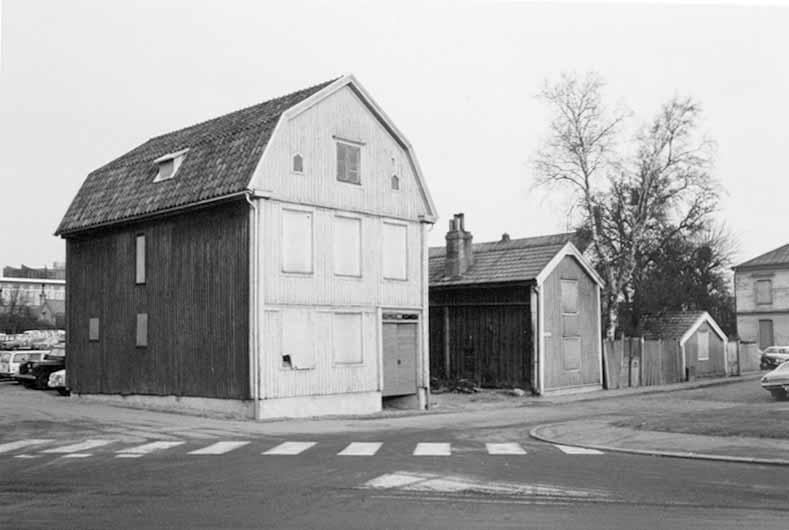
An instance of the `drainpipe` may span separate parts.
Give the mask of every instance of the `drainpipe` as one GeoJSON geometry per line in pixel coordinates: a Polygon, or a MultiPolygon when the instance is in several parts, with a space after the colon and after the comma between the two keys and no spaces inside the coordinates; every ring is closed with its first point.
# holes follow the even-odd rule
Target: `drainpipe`
{"type": "Polygon", "coordinates": [[[251,208],[250,216],[249,275],[249,312],[250,340],[249,351],[250,383],[250,392],[253,403],[253,419],[257,420],[259,416],[259,385],[258,330],[258,252],[259,245],[257,236],[258,230],[259,212],[255,200],[251,199],[251,192],[244,195],[251,208]]]}

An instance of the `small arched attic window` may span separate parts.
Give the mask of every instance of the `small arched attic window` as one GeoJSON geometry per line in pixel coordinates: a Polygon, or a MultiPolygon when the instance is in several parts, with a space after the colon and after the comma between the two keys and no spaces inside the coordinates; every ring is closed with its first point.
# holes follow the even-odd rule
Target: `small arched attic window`
{"type": "Polygon", "coordinates": [[[156,177],[154,178],[154,182],[159,182],[172,179],[176,174],[182,163],[189,149],[184,149],[176,152],[167,154],[156,159],[154,162],[158,167],[158,171],[156,177]]]}
{"type": "Polygon", "coordinates": [[[292,171],[295,173],[303,173],[303,158],[300,153],[296,153],[293,157],[292,162],[292,171]]]}
{"type": "Polygon", "coordinates": [[[391,178],[391,189],[394,190],[399,190],[400,188],[400,180],[398,176],[396,175],[392,175],[391,178]]]}

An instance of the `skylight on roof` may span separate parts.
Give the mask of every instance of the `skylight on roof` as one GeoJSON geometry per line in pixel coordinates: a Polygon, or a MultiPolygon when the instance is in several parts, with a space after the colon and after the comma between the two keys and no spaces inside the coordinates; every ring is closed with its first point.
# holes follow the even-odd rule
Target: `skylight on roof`
{"type": "Polygon", "coordinates": [[[189,149],[184,149],[179,151],[165,155],[154,160],[154,162],[158,167],[158,172],[153,182],[158,182],[172,179],[174,177],[183,161],[189,149]]]}

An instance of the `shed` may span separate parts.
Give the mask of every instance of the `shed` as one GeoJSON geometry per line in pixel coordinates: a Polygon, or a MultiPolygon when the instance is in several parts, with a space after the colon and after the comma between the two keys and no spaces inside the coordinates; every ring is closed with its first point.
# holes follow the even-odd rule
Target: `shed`
{"type": "Polygon", "coordinates": [[[356,79],[348,75],[153,138],[89,174],[57,228],[67,247],[67,378],[73,394],[161,408],[181,407],[255,418],[370,413],[381,409],[384,397],[423,409],[429,401],[427,326],[427,229],[437,215],[411,144],[356,79]]]}
{"type": "Polygon", "coordinates": [[[712,376],[723,376],[727,375],[726,360],[726,349],[727,337],[712,317],[705,311],[670,311],[659,314],[642,317],[641,325],[644,338],[654,340],[675,341],[679,342],[679,352],[681,359],[682,372],[686,378],[712,376]]]}
{"type": "Polygon", "coordinates": [[[489,387],[517,386],[542,394],[600,389],[602,384],[600,298],[601,279],[574,242],[581,243],[573,233],[566,233],[515,239],[504,233],[500,241],[473,244],[471,233],[466,230],[464,214],[456,214],[450,222],[445,247],[430,248],[430,322],[431,372],[435,377],[452,379],[467,378],[489,387]]]}

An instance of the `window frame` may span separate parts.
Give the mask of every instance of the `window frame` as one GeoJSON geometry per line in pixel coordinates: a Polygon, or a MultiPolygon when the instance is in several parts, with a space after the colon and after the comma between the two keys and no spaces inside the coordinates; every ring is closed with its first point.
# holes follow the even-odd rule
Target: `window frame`
{"type": "Polygon", "coordinates": [[[135,285],[145,285],[147,281],[147,239],[145,233],[137,233],[135,236],[135,285]],[[140,242],[142,239],[142,247],[140,247],[140,242]]]}
{"type": "Polygon", "coordinates": [[[697,361],[710,361],[710,351],[709,353],[710,345],[710,330],[698,330],[696,334],[697,336],[696,341],[697,357],[697,361]],[[702,335],[706,336],[706,351],[704,356],[702,358],[701,337],[702,335]]]}
{"type": "Polygon", "coordinates": [[[335,367],[360,367],[365,365],[365,346],[364,342],[365,314],[361,311],[336,311],[332,313],[332,325],[331,329],[332,335],[331,343],[332,355],[332,365],[335,367]],[[341,361],[337,359],[336,326],[338,319],[336,318],[341,315],[347,315],[358,316],[359,326],[359,361],[341,361]]]}
{"type": "MultiPolygon", "coordinates": [[[[360,142],[355,142],[335,137],[334,139],[336,144],[335,153],[336,181],[343,183],[361,187],[362,183],[362,148],[364,144],[360,142]],[[339,170],[340,152],[340,146],[342,146],[346,149],[350,149],[350,148],[358,150],[357,181],[341,178],[339,170]]],[[[346,176],[348,175],[347,155],[343,163],[346,176]]]]}
{"type": "Polygon", "coordinates": [[[293,174],[304,175],[304,157],[300,152],[296,152],[292,155],[291,160],[290,169],[293,174]],[[295,167],[295,161],[296,157],[299,157],[301,162],[301,170],[297,170],[295,167]]]}
{"type": "Polygon", "coordinates": [[[147,348],[149,344],[149,322],[148,313],[136,313],[135,338],[135,348],[147,348]]]}
{"type": "Polygon", "coordinates": [[[755,298],[756,305],[773,305],[773,298],[772,279],[765,279],[761,278],[755,280],[754,284],[755,298]],[[767,296],[767,301],[761,300],[759,294],[759,284],[764,284],[766,283],[768,287],[766,292],[767,296]]]}
{"type": "Polygon", "coordinates": [[[315,271],[315,211],[310,209],[290,208],[281,208],[280,213],[280,244],[279,248],[280,252],[280,273],[287,275],[301,276],[301,277],[314,275],[315,271]],[[309,270],[304,271],[296,270],[289,270],[286,268],[285,251],[285,217],[287,213],[291,213],[306,214],[310,216],[310,224],[309,229],[310,233],[309,242],[310,246],[309,259],[309,270]]]}
{"type": "Polygon", "coordinates": [[[337,230],[333,229],[333,239],[332,243],[333,259],[333,269],[334,275],[341,278],[354,279],[361,279],[364,273],[363,252],[363,238],[364,230],[362,217],[341,213],[343,214],[335,214],[333,219],[335,223],[339,219],[356,221],[358,228],[358,274],[342,273],[337,271],[337,230]]]}
{"type": "Polygon", "coordinates": [[[100,317],[89,317],[88,342],[99,342],[101,334],[100,333],[100,317]]]}
{"type": "Polygon", "coordinates": [[[157,174],[153,181],[155,183],[168,181],[174,179],[184,160],[189,149],[185,149],[164,155],[154,160],[153,163],[157,165],[157,174]],[[173,161],[173,170],[168,176],[164,177],[161,176],[161,166],[163,163],[173,161]]]}
{"type": "Polygon", "coordinates": [[[410,251],[409,246],[409,227],[408,223],[387,220],[383,220],[381,227],[381,241],[382,246],[381,259],[385,259],[386,249],[386,239],[385,235],[386,225],[395,226],[403,228],[405,236],[404,278],[387,276],[386,268],[382,263],[381,270],[382,280],[396,282],[409,282],[409,276],[410,251]]]}
{"type": "Polygon", "coordinates": [[[579,310],[579,286],[580,288],[579,282],[577,278],[560,278],[560,295],[561,311],[562,315],[578,315],[580,311],[579,310]],[[574,284],[575,302],[574,307],[574,311],[566,311],[565,308],[564,286],[571,283],[574,284]]]}
{"type": "Polygon", "coordinates": [[[394,173],[393,173],[390,178],[390,191],[399,192],[401,191],[401,185],[400,187],[401,180],[398,174],[394,173]]]}

